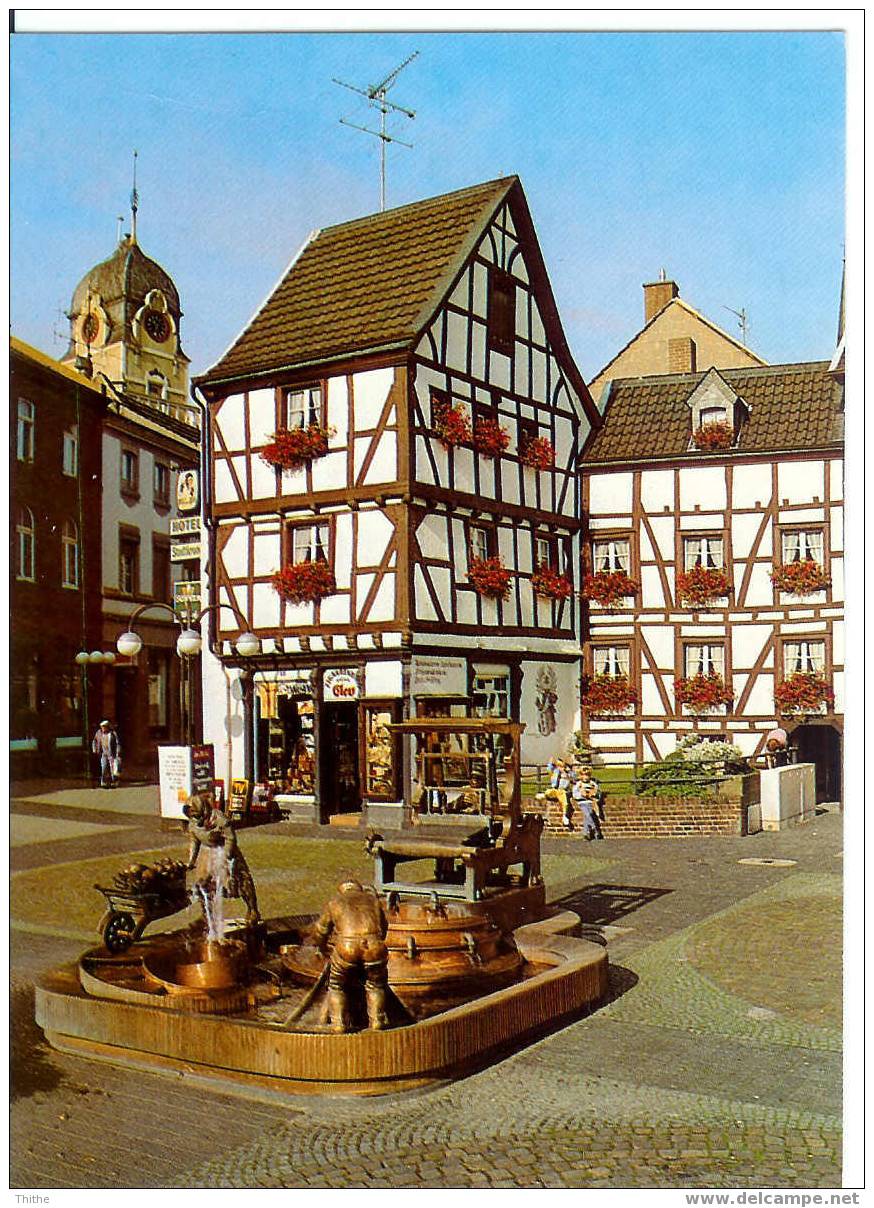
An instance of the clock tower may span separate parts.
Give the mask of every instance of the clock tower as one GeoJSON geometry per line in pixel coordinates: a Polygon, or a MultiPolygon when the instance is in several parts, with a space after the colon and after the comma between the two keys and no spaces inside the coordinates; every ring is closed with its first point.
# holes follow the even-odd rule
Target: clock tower
{"type": "Polygon", "coordinates": [[[123,394],[141,399],[157,409],[190,421],[191,406],[188,395],[188,357],[182,349],[180,331],[181,310],[177,288],[165,270],[142,251],[136,239],[135,210],[132,234],[124,234],[112,255],[85,273],[75,290],[68,316],[70,323],[70,342],[63,361],[93,374],[104,374],[123,394]]]}

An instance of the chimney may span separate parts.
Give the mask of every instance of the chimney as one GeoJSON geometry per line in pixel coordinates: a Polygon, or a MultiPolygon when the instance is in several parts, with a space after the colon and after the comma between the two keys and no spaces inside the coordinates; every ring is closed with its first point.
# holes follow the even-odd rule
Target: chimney
{"type": "Polygon", "coordinates": [[[645,323],[649,323],[670,301],[679,296],[679,290],[677,284],[673,281],[666,279],[665,269],[661,269],[660,278],[657,282],[643,284],[644,295],[645,323]]]}
{"type": "Polygon", "coordinates": [[[686,337],[668,339],[668,373],[684,373],[695,372],[697,368],[697,352],[696,345],[693,339],[686,337]]]}

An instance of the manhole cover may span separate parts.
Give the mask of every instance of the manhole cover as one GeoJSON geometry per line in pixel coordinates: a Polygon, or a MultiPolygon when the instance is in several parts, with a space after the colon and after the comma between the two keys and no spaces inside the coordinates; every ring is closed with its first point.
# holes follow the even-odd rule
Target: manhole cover
{"type": "Polygon", "coordinates": [[[780,867],[788,867],[796,865],[797,861],[789,859],[770,858],[760,857],[741,858],[738,863],[742,865],[750,865],[780,867]]]}

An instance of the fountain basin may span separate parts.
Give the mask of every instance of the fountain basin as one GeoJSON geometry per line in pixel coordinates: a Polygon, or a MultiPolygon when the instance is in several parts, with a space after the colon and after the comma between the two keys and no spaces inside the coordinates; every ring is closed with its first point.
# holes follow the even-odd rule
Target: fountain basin
{"type": "Polygon", "coordinates": [[[230,1083],[252,1094],[332,1093],[373,1095],[421,1087],[467,1073],[585,1013],[605,996],[609,961],[604,947],[566,934],[578,925],[578,916],[567,912],[517,928],[513,936],[521,956],[537,971],[522,980],[406,1026],[345,1034],[293,1031],[260,1020],[253,1010],[230,1015],[162,1009],[147,1002],[146,995],[97,997],[83,989],[76,965],[45,974],[36,987],[36,1019],[52,1045],[60,1050],[139,1068],[170,1070],[226,1087],[230,1083]]]}
{"type": "Polygon", "coordinates": [[[177,949],[166,946],[144,956],[142,964],[147,976],[164,987],[170,994],[196,994],[208,990],[223,990],[238,986],[246,980],[248,962],[245,945],[236,940],[216,941],[204,940],[183,951],[184,959],[180,960],[177,949]]]}

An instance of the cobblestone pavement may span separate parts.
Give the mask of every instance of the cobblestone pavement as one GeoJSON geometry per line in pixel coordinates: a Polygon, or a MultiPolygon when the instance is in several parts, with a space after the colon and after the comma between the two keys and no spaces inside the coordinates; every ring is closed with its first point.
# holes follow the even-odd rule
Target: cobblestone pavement
{"type": "MultiPolygon", "coordinates": [[[[431,1091],[366,1099],[248,1097],[224,1092],[179,1075],[139,1073],[58,1053],[47,1046],[33,1020],[32,980],[40,970],[77,956],[83,923],[58,906],[49,917],[27,900],[44,882],[13,878],[11,1186],[28,1190],[62,1187],[239,1187],[332,1188],[835,1187],[840,1185],[840,1051],[835,1029],[765,1004],[792,999],[757,994],[757,986],[782,975],[767,944],[742,942],[781,902],[820,909],[839,901],[841,818],[833,813],[795,831],[746,839],[609,840],[593,849],[565,839],[547,840],[549,896],[566,902],[610,939],[611,993],[603,1008],[464,1080],[431,1091]],[[753,855],[797,860],[795,867],[739,866],[736,860],[753,855]],[[740,983],[718,976],[724,958],[751,966],[740,983]],[[197,1138],[196,1153],[178,1138],[197,1138]]],[[[26,874],[48,868],[59,886],[79,883],[82,862],[181,845],[181,836],[162,832],[155,818],[39,802],[32,792],[25,806],[12,808],[33,818],[80,820],[121,829],[22,844],[12,852],[13,869],[26,874]]],[[[333,834],[326,842],[341,845],[308,873],[316,889],[360,840],[333,834]]],[[[279,883],[288,850],[309,861],[323,844],[278,844],[276,868],[263,867],[279,883]]],[[[244,836],[261,863],[270,859],[270,832],[290,836],[287,826],[244,836]]],[[[840,994],[838,962],[833,983],[824,982],[820,993],[840,994]]],[[[803,976],[803,958],[794,953],[790,975],[803,976]]]]}

